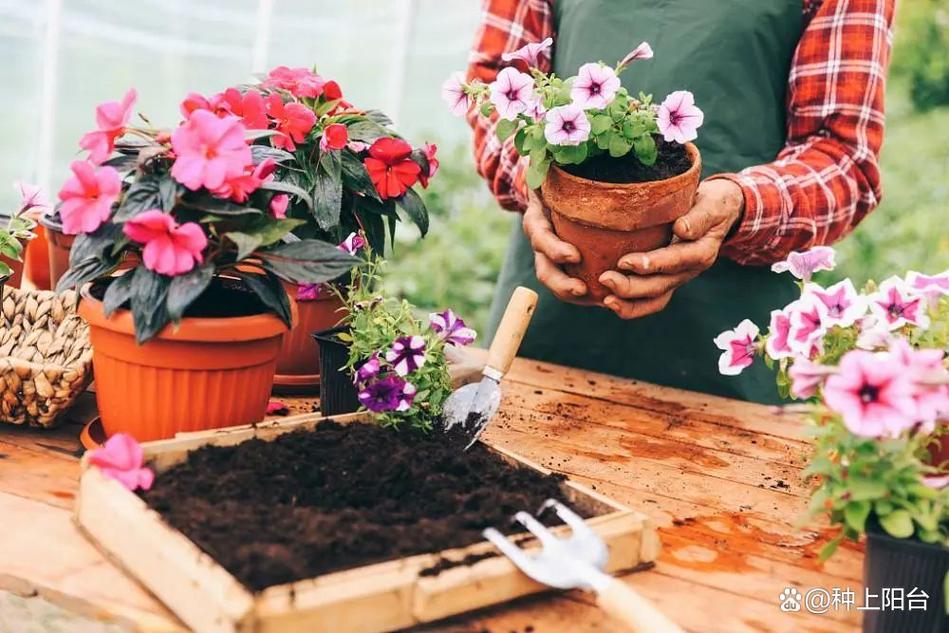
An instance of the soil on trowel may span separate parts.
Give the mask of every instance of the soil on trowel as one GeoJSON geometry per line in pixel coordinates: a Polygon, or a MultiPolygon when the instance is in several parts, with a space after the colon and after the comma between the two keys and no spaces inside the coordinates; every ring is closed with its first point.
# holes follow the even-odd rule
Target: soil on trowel
{"type": "MultiPolygon", "coordinates": [[[[349,568],[417,554],[470,545],[483,540],[481,530],[492,525],[507,533],[524,531],[510,519],[519,509],[535,512],[547,497],[563,498],[560,487],[564,478],[514,466],[479,443],[464,453],[464,436],[449,436],[439,430],[428,434],[405,429],[397,431],[367,424],[342,425],[325,420],[312,431],[295,431],[268,442],[254,439],[232,447],[207,446],[191,453],[186,461],[159,475],[150,491],[141,494],[146,502],[253,591],[349,568]]],[[[554,515],[541,518],[551,525],[559,523],[554,515]]]]}

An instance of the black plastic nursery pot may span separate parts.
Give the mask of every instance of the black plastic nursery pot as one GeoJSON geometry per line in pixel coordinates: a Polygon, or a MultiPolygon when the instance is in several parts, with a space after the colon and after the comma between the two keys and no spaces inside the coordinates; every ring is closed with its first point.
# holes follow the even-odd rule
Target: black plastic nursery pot
{"type": "Polygon", "coordinates": [[[359,407],[356,388],[349,373],[343,367],[347,364],[349,352],[347,344],[338,338],[338,334],[349,331],[347,327],[341,326],[313,333],[313,338],[319,343],[320,387],[320,410],[323,415],[329,416],[355,412],[359,407]]]}
{"type": "Polygon", "coordinates": [[[893,605],[884,610],[864,610],[863,633],[949,633],[949,617],[946,613],[943,583],[949,568],[949,549],[939,544],[928,544],[915,539],[900,539],[889,536],[876,522],[868,522],[866,553],[864,564],[864,584],[871,595],[875,597],[873,603],[864,606],[881,608],[884,589],[889,593],[894,589],[903,594],[903,607],[901,611],[893,605]],[[915,596],[927,595],[925,610],[910,610],[910,592],[915,590],[915,596]]]}

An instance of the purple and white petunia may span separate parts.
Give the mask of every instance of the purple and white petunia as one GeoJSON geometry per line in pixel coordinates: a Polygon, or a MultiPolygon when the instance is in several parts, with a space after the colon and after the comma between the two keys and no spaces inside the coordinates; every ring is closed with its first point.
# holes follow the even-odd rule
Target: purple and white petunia
{"type": "Polygon", "coordinates": [[[370,383],[358,392],[357,397],[360,403],[370,411],[377,413],[393,411],[401,412],[409,409],[412,405],[416,392],[416,387],[399,376],[390,375],[370,383]]]}
{"type": "Polygon", "coordinates": [[[507,62],[522,61],[526,63],[529,68],[539,68],[541,55],[551,57],[549,52],[553,44],[553,39],[549,37],[539,43],[529,43],[517,50],[509,53],[502,54],[502,60],[507,62]]]}
{"type": "Polygon", "coordinates": [[[833,248],[824,246],[818,246],[806,251],[790,253],[786,260],[771,265],[771,271],[778,273],[790,271],[793,276],[804,281],[809,281],[814,272],[823,270],[828,271],[833,270],[835,266],[835,252],[833,248]]]}
{"type": "Polygon", "coordinates": [[[346,239],[338,245],[340,249],[352,255],[356,255],[358,251],[366,245],[366,241],[364,237],[358,233],[353,232],[348,235],[346,239]]]}
{"type": "Polygon", "coordinates": [[[881,283],[878,291],[869,297],[869,305],[873,314],[886,323],[890,330],[895,330],[905,325],[910,324],[925,328],[929,326],[929,318],[926,312],[927,307],[924,297],[914,292],[901,278],[893,276],[881,283]]]}
{"type": "Polygon", "coordinates": [[[544,131],[545,137],[550,144],[564,146],[574,146],[589,139],[591,127],[590,123],[584,111],[575,103],[553,108],[547,113],[546,118],[547,122],[544,131]]]}
{"type": "Polygon", "coordinates": [[[666,142],[675,142],[683,144],[697,138],[697,131],[704,121],[704,112],[695,105],[693,93],[686,91],[676,91],[667,96],[659,107],[657,117],[657,125],[666,142]]]}
{"type": "Polygon", "coordinates": [[[653,59],[654,53],[649,43],[644,41],[629,53],[617,64],[616,69],[617,74],[623,70],[623,69],[634,61],[639,60],[644,60],[653,59]]]}
{"type": "Polygon", "coordinates": [[[792,358],[795,354],[789,344],[790,326],[790,317],[791,311],[788,307],[782,310],[772,310],[770,317],[770,324],[767,341],[765,347],[766,352],[772,359],[777,360],[784,358],[792,358]]]}
{"type": "Polygon", "coordinates": [[[400,376],[405,376],[423,366],[426,360],[425,352],[426,346],[425,339],[418,335],[399,337],[393,344],[392,348],[386,352],[385,358],[392,366],[395,372],[400,376]]]}
{"type": "Polygon", "coordinates": [[[461,72],[455,72],[442,84],[441,91],[441,97],[449,106],[450,113],[455,116],[465,116],[471,105],[471,99],[465,89],[466,88],[464,76],[461,72]]]}
{"type": "Polygon", "coordinates": [[[463,319],[459,318],[451,309],[448,309],[440,313],[430,313],[429,318],[430,324],[432,328],[446,343],[456,345],[465,346],[470,344],[476,339],[477,333],[471,328],[467,327],[463,319]]]}
{"type": "Polygon", "coordinates": [[[571,96],[573,103],[583,109],[604,109],[612,102],[620,86],[620,80],[613,68],[597,63],[587,63],[580,67],[578,74],[571,88],[571,96]]]}
{"type": "Polygon", "coordinates": [[[865,299],[860,295],[849,278],[841,281],[825,289],[817,284],[810,283],[805,286],[804,292],[817,298],[826,308],[825,316],[827,324],[831,326],[835,325],[843,327],[849,327],[855,323],[867,313],[867,305],[865,299]]]}
{"type": "Polygon", "coordinates": [[[381,371],[381,364],[377,354],[373,354],[370,358],[357,369],[354,376],[354,383],[358,385],[365,383],[379,375],[381,371]]]}
{"type": "Polygon", "coordinates": [[[490,101],[495,107],[500,118],[514,120],[520,114],[528,110],[535,99],[534,90],[534,81],[532,77],[509,66],[499,72],[495,81],[490,84],[490,101]]]}
{"type": "Polygon", "coordinates": [[[719,360],[719,372],[724,375],[738,375],[746,368],[753,364],[756,353],[756,339],[759,333],[759,328],[751,321],[745,318],[736,328],[721,333],[714,340],[715,345],[723,351],[719,360]]]}

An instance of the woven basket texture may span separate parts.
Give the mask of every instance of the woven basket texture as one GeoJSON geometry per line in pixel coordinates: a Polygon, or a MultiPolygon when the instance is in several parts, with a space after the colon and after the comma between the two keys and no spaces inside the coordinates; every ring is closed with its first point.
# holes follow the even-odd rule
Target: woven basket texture
{"type": "Polygon", "coordinates": [[[0,320],[0,423],[46,427],[52,427],[59,417],[88,386],[92,378],[92,351],[89,339],[89,326],[77,315],[78,295],[74,290],[59,294],[50,291],[4,288],[0,320]]]}

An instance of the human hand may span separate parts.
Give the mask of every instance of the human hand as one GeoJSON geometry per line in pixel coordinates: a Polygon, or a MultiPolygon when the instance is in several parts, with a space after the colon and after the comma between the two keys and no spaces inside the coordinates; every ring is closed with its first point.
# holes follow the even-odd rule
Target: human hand
{"type": "Polygon", "coordinates": [[[575,264],[581,262],[581,256],[578,250],[572,245],[559,239],[555,233],[541,199],[534,190],[528,190],[528,205],[523,217],[523,229],[534,251],[536,276],[559,299],[566,302],[582,304],[594,303],[587,295],[588,291],[586,284],[582,280],[568,276],[559,266],[566,264],[575,264]]]}
{"type": "Polygon", "coordinates": [[[619,259],[618,268],[631,274],[611,270],[602,274],[598,280],[614,292],[603,300],[605,305],[623,319],[635,319],[661,311],[666,307],[676,289],[696,277],[715,263],[724,240],[742,216],[744,209],[743,189],[727,178],[703,181],[698,188],[694,205],[687,214],[679,218],[673,225],[673,243],[666,247],[643,253],[630,253],[619,259]]]}

